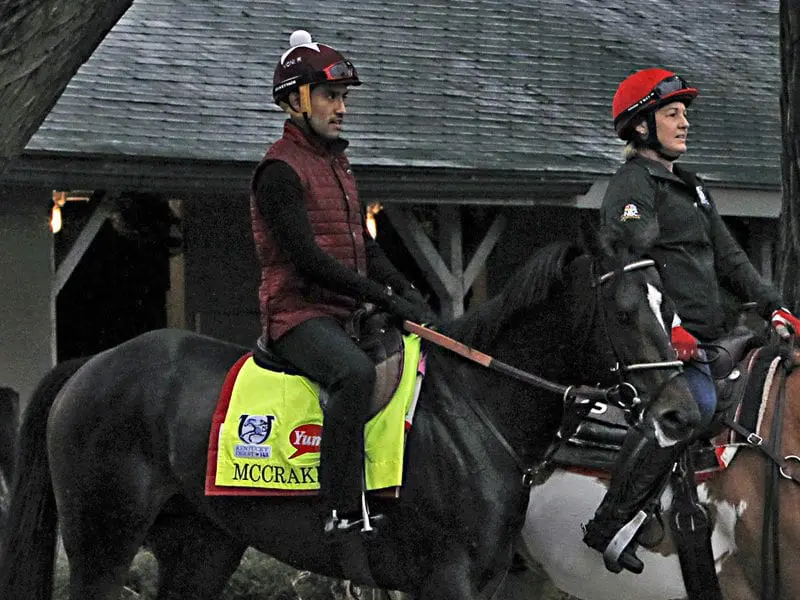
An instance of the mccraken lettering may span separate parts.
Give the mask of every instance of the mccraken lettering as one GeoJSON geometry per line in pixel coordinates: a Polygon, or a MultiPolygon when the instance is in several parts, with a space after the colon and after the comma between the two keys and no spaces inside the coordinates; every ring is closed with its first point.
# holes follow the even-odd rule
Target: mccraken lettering
{"type": "Polygon", "coordinates": [[[286,468],[282,466],[253,464],[237,464],[234,464],[234,481],[243,481],[288,484],[293,484],[297,485],[306,484],[314,484],[318,483],[318,468],[315,466],[310,467],[286,468]]]}

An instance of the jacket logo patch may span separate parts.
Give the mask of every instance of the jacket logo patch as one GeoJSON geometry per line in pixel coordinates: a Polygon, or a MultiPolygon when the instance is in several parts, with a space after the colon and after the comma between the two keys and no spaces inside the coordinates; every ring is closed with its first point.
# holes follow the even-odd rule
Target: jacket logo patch
{"type": "Polygon", "coordinates": [[[638,208],[635,204],[629,202],[623,209],[620,221],[623,222],[630,220],[641,219],[638,208]]]}
{"type": "Polygon", "coordinates": [[[706,195],[705,194],[702,186],[699,185],[695,188],[698,199],[699,198],[701,205],[708,206],[710,203],[706,195]]]}

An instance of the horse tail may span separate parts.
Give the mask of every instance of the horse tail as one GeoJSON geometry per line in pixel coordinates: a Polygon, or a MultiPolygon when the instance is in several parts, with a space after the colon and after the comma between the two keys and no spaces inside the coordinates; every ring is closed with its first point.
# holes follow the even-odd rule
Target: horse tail
{"type": "Polygon", "coordinates": [[[9,491],[13,476],[14,450],[16,441],[19,413],[19,396],[16,391],[9,387],[0,387],[0,534],[2,534],[7,513],[7,504],[9,500],[9,491]]]}
{"type": "Polygon", "coordinates": [[[63,362],[48,372],[35,389],[25,410],[16,445],[16,461],[5,538],[0,549],[0,598],[9,599],[51,600],[53,587],[53,568],[57,538],[57,514],[54,494],[50,477],[46,443],[46,425],[49,411],[60,389],[89,358],[80,358],[63,362]]]}

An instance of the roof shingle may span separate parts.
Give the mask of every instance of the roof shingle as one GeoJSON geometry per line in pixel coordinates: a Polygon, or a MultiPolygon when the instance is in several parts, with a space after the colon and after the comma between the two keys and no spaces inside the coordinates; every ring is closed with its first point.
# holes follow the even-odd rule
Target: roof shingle
{"type": "Polygon", "coordinates": [[[612,3],[589,0],[399,0],[304,0],[300,2],[211,0],[136,0],[73,80],[26,149],[31,151],[248,161],[258,161],[267,145],[280,134],[282,119],[270,101],[272,72],[294,29],[306,28],[316,40],[335,46],[354,61],[365,84],[352,93],[345,125],[353,164],[368,165],[564,171],[605,174],[617,168],[621,144],[613,137],[610,114],[611,99],[621,78],[641,67],[660,66],[678,71],[702,92],[691,108],[692,132],[687,160],[712,180],[741,185],[777,185],[780,180],[780,151],[778,7],[773,0],[718,0],[702,3],[691,0],[618,0],[612,3]]]}

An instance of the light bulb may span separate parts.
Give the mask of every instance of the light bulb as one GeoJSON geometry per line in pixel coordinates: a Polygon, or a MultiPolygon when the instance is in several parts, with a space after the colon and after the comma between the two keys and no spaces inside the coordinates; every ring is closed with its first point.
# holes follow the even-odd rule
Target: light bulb
{"type": "Polygon", "coordinates": [[[54,204],[51,211],[50,228],[53,234],[57,233],[61,230],[62,226],[62,220],[61,209],[58,204],[54,204]]]}

